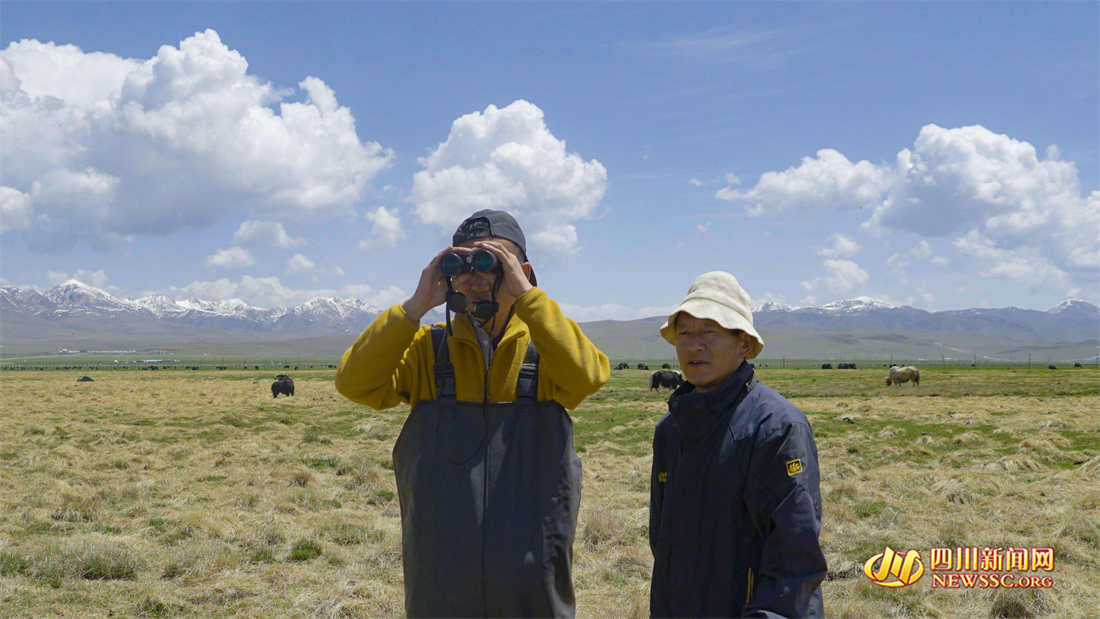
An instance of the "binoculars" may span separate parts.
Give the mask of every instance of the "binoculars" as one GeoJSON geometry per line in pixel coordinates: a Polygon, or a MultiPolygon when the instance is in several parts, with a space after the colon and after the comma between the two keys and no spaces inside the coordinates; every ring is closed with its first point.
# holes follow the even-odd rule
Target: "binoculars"
{"type": "Polygon", "coordinates": [[[471,253],[457,253],[451,252],[443,255],[440,260],[439,265],[440,270],[446,275],[452,277],[467,271],[474,271],[482,273],[487,273],[499,269],[499,261],[495,254],[487,250],[482,249],[471,253]]]}

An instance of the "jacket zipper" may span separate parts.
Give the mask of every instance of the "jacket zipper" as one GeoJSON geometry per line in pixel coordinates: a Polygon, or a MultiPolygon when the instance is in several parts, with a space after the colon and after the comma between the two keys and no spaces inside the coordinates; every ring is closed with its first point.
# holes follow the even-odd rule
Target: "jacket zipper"
{"type": "Polygon", "coordinates": [[[748,583],[747,589],[746,604],[748,604],[752,596],[754,583],[754,576],[753,571],[750,566],[748,569],[747,583],[748,583]]]}

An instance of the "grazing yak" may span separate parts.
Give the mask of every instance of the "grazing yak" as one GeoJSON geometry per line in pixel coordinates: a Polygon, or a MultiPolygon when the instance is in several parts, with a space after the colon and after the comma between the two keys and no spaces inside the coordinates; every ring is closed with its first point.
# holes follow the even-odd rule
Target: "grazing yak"
{"type": "Polygon", "coordinates": [[[822,364],[821,369],[833,369],[833,367],[831,363],[824,363],[826,364],[822,364]]]}
{"type": "Polygon", "coordinates": [[[621,362],[616,366],[615,370],[622,370],[629,369],[629,364],[625,362],[621,362]]]}
{"type": "Polygon", "coordinates": [[[672,365],[668,363],[664,363],[661,367],[664,369],[671,369],[672,365]]]}
{"type": "Polygon", "coordinates": [[[294,395],[294,391],[295,389],[293,380],[287,374],[278,374],[274,377],[274,381],[271,386],[271,390],[274,398],[277,398],[280,393],[284,394],[289,397],[294,395]]]}
{"type": "Polygon", "coordinates": [[[93,379],[87,376],[83,376],[79,378],[78,377],[77,382],[93,382],[93,379]]]}
{"type": "Polygon", "coordinates": [[[677,388],[684,383],[684,376],[678,371],[659,370],[651,373],[649,380],[649,388],[652,390],[658,390],[662,387],[673,389],[677,388]]]}
{"type": "Polygon", "coordinates": [[[892,385],[896,386],[911,381],[915,387],[919,386],[920,376],[919,372],[916,368],[911,366],[899,367],[895,366],[890,368],[889,372],[889,376],[886,380],[886,386],[892,385]]]}
{"type": "Polygon", "coordinates": [[[640,364],[637,364],[637,369],[642,370],[648,370],[648,368],[647,364],[642,363],[638,363],[640,364]]]}

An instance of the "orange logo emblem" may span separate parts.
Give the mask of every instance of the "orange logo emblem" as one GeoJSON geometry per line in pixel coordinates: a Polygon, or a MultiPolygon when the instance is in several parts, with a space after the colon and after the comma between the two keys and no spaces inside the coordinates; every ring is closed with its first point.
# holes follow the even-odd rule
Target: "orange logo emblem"
{"type": "Polygon", "coordinates": [[[924,572],[924,566],[919,553],[915,550],[910,550],[903,555],[887,546],[884,551],[873,556],[864,563],[864,573],[875,584],[886,587],[903,587],[917,582],[922,576],[924,572]]]}

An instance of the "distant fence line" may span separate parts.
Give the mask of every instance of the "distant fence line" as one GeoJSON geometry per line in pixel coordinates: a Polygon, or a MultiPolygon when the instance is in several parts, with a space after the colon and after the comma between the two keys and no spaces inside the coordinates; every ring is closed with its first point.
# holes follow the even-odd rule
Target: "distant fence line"
{"type": "MultiPolygon", "coordinates": [[[[857,368],[887,368],[892,365],[930,368],[939,367],[1033,368],[1048,369],[1050,365],[1073,368],[1077,363],[1084,367],[1100,367],[1100,358],[1078,359],[1055,359],[1036,355],[1029,360],[1026,356],[1022,358],[996,359],[989,358],[963,359],[942,358],[938,359],[906,358],[883,359],[879,358],[867,359],[848,357],[836,357],[812,359],[772,358],[757,358],[750,361],[757,368],[819,368],[826,363],[837,369],[840,364],[853,365],[857,368]]],[[[663,364],[669,364],[674,368],[680,367],[676,360],[660,359],[624,359],[611,359],[611,367],[615,368],[619,363],[627,363],[630,369],[635,369],[639,363],[645,364],[651,369],[660,369],[663,364]]]]}
{"type": "MultiPolygon", "coordinates": [[[[336,369],[340,359],[311,359],[308,364],[292,360],[274,361],[267,357],[260,363],[249,363],[246,359],[224,360],[171,360],[163,359],[127,360],[115,362],[93,361],[75,362],[62,354],[48,359],[0,361],[0,371],[25,370],[116,370],[120,371],[181,370],[237,370],[336,369]]],[[[846,357],[835,357],[815,359],[773,358],[758,358],[751,361],[758,368],[819,368],[828,363],[835,369],[841,364],[854,365],[856,369],[911,365],[917,367],[967,367],[1047,369],[1052,365],[1058,367],[1100,367],[1100,356],[1081,360],[1052,359],[1045,355],[1032,355],[1030,359],[1026,357],[1005,359],[977,358],[966,359],[956,358],[925,359],[921,358],[865,359],[846,357]]],[[[645,364],[651,369],[658,369],[667,364],[674,368],[680,368],[675,360],[663,359],[612,359],[611,368],[626,362],[630,369],[636,369],[639,364],[645,364]]],[[[256,355],[266,357],[271,355],[256,355]]]]}
{"type": "Polygon", "coordinates": [[[257,364],[205,362],[153,363],[131,362],[115,364],[111,363],[85,363],[81,364],[1,362],[0,371],[35,371],[58,370],[84,370],[95,371],[99,370],[124,371],[179,370],[251,370],[255,371],[276,369],[280,370],[289,369],[336,369],[338,364],[332,363],[290,364],[276,363],[257,364]]]}

